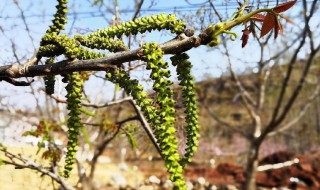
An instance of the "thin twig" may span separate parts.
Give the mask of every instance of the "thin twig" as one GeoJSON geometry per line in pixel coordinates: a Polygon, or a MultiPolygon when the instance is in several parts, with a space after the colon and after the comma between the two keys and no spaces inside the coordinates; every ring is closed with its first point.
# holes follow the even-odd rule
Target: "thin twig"
{"type": "Polygon", "coordinates": [[[132,19],[133,21],[136,17],[137,19],[137,17],[140,12],[142,6],[144,2],[144,0],[140,0],[139,3],[136,4],[136,9],[133,15],[132,19]]]}
{"type": "Polygon", "coordinates": [[[213,9],[215,13],[218,17],[220,22],[223,22],[223,18],[222,17],[218,11],[216,7],[212,1],[213,0],[209,0],[210,5],[213,9]]]}
{"type": "MultiPolygon", "coordinates": [[[[285,118],[293,105],[296,99],[300,93],[306,79],[306,77],[313,62],[315,57],[320,50],[320,44],[318,44],[317,48],[316,48],[310,52],[309,57],[303,71],[298,83],[296,87],[291,94],[287,102],[283,108],[281,113],[279,115],[279,112],[288,84],[291,75],[293,71],[293,66],[296,61],[297,57],[297,55],[300,50],[304,45],[306,41],[307,36],[307,29],[304,29],[302,39],[292,58],[288,67],[287,74],[283,83],[282,86],[278,101],[276,105],[275,110],[273,114],[270,122],[264,130],[258,143],[261,143],[265,137],[277,127],[278,127],[285,118]]],[[[309,26],[309,22],[316,8],[316,4],[314,2],[312,5],[310,9],[311,10],[307,10],[306,2],[305,0],[303,1],[305,10],[304,9],[305,15],[305,28],[309,26]],[[306,16],[308,11],[309,13],[310,11],[309,16],[306,16]]],[[[315,39],[310,39],[311,41],[315,39]]]]}
{"type": "Polygon", "coordinates": [[[102,143],[98,145],[99,146],[95,148],[95,152],[93,157],[91,161],[91,167],[89,177],[92,178],[93,178],[95,169],[96,167],[96,163],[98,159],[101,155],[105,149],[108,144],[112,141],[113,141],[120,131],[120,130],[125,123],[133,120],[137,120],[139,117],[137,116],[133,116],[135,117],[131,117],[116,123],[117,129],[113,134],[111,137],[104,139],[102,143]]]}
{"type": "Polygon", "coordinates": [[[259,115],[256,111],[255,108],[256,104],[257,104],[243,86],[236,74],[233,70],[228,48],[226,43],[224,40],[223,45],[225,49],[228,62],[229,70],[231,74],[231,77],[234,81],[236,85],[240,95],[242,101],[254,124],[254,128],[253,137],[259,137],[261,133],[261,119],[259,115]]]}
{"type": "MultiPolygon", "coordinates": [[[[304,46],[307,36],[307,28],[309,24],[308,24],[311,17],[309,17],[305,16],[305,26],[303,31],[302,32],[302,39],[298,47],[295,51],[292,58],[291,59],[289,65],[288,63],[288,67],[285,78],[282,83],[282,85],[279,97],[274,110],[269,126],[273,125],[274,122],[275,124],[275,120],[276,120],[279,113],[284,96],[285,95],[289,80],[290,80],[293,69],[294,64],[295,65],[297,58],[298,54],[303,46],[304,46]]],[[[303,11],[307,12],[307,8],[305,6],[304,8],[305,10],[303,11]]],[[[269,132],[271,131],[269,130],[268,130],[269,132]]]]}
{"type": "Polygon", "coordinates": [[[213,112],[208,106],[208,104],[205,104],[203,105],[205,109],[206,109],[209,114],[215,121],[223,126],[225,126],[239,133],[245,137],[247,138],[249,137],[246,132],[246,131],[241,128],[241,126],[233,125],[226,121],[222,119],[213,112]]]}
{"type": "Polygon", "coordinates": [[[58,183],[66,190],[75,190],[68,182],[57,173],[53,173],[53,171],[51,171],[45,168],[31,160],[26,158],[19,154],[20,155],[16,155],[8,151],[5,147],[1,146],[0,147],[0,151],[4,153],[5,157],[9,159],[10,161],[3,159],[2,162],[6,164],[15,166],[15,167],[20,169],[27,168],[33,170],[35,170],[43,174],[48,176],[58,183]]]}
{"type": "Polygon", "coordinates": [[[136,104],[134,100],[131,100],[130,102],[132,106],[133,107],[140,118],[140,119],[142,126],[147,134],[149,138],[155,147],[158,152],[160,156],[163,156],[161,152],[161,150],[154,135],[150,126],[144,116],[142,112],[141,111],[140,107],[137,105],[136,104]]]}
{"type": "Polygon", "coordinates": [[[25,27],[26,30],[28,34],[28,38],[29,37],[34,49],[35,51],[36,49],[34,44],[34,40],[31,34],[31,32],[27,23],[26,18],[24,14],[24,12],[21,7],[19,3],[19,1],[13,1],[16,5],[20,12],[21,18],[25,27]]]}
{"type": "MultiPolygon", "coordinates": [[[[83,103],[81,103],[82,106],[87,107],[98,108],[102,108],[117,104],[120,104],[128,101],[132,101],[132,97],[127,97],[117,100],[108,102],[104,104],[98,104],[100,105],[95,104],[83,103]]],[[[52,95],[50,97],[54,99],[57,103],[67,103],[67,101],[63,99],[61,99],[52,95]]]]}
{"type": "Polygon", "coordinates": [[[272,136],[289,129],[301,119],[305,114],[314,101],[319,97],[320,93],[320,83],[319,83],[314,91],[310,97],[309,97],[307,101],[301,104],[301,107],[299,113],[289,122],[278,129],[274,131],[269,133],[268,136],[272,136]]]}

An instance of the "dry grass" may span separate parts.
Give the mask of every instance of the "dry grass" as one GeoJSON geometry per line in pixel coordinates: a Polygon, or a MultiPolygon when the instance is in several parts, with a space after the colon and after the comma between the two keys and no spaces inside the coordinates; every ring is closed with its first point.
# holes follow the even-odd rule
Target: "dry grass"
{"type": "MultiPolygon", "coordinates": [[[[21,189],[25,190],[44,189],[49,190],[54,189],[51,179],[48,177],[41,177],[40,178],[41,174],[36,172],[29,169],[15,169],[14,166],[7,165],[4,165],[0,166],[0,189],[3,190],[12,190],[21,189]]],[[[37,148],[35,147],[8,147],[8,151],[12,152],[13,153],[20,153],[25,156],[31,158],[32,160],[39,161],[39,163],[45,164],[44,163],[44,161],[40,159],[40,155],[35,155],[37,148]]],[[[0,153],[0,157],[3,158],[3,153],[0,153]]]]}
{"type": "MultiPolygon", "coordinates": [[[[51,178],[46,176],[42,177],[40,173],[29,169],[15,169],[14,166],[6,165],[2,165],[0,168],[0,190],[51,190],[57,189],[58,185],[52,182],[51,178]]],[[[141,173],[134,168],[129,166],[129,169],[125,171],[120,170],[116,163],[99,163],[96,170],[94,182],[97,186],[103,186],[108,183],[112,183],[113,176],[121,174],[127,181],[127,183],[134,187],[139,185],[144,179],[141,173]]],[[[35,155],[38,147],[8,147],[8,151],[15,153],[20,153],[24,156],[28,157],[33,160],[42,165],[48,165],[47,161],[41,159],[41,153],[35,155]]],[[[77,181],[77,171],[78,170],[74,169],[70,178],[68,181],[73,185],[75,185],[77,181]]],[[[3,153],[0,153],[0,157],[3,158],[3,153]]],[[[64,164],[63,160],[60,164],[64,164]]]]}

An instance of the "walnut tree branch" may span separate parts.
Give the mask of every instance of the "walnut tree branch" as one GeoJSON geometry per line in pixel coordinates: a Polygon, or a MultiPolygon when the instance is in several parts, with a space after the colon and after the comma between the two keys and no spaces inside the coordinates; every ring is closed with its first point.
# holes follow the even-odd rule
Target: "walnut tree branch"
{"type": "MultiPolygon", "coordinates": [[[[28,66],[27,67],[18,65],[8,65],[0,67],[0,77],[18,78],[23,77],[31,77],[47,75],[51,75],[64,74],[73,72],[78,71],[104,71],[122,63],[141,59],[142,52],[141,54],[142,48],[137,48],[139,49],[128,51],[124,51],[116,53],[108,57],[101,58],[97,59],[87,60],[66,60],[58,62],[53,64],[43,65],[33,65],[23,64],[28,66]]],[[[187,30],[175,38],[160,45],[160,48],[163,50],[164,54],[176,54],[187,51],[191,49],[200,45],[206,45],[219,35],[224,33],[234,27],[245,22],[249,19],[256,14],[263,12],[273,12],[273,10],[269,8],[262,8],[248,13],[229,22],[222,23],[223,27],[217,28],[214,27],[214,24],[210,24],[199,36],[194,36],[192,30],[187,30]]]]}
{"type": "MultiPolygon", "coordinates": [[[[31,65],[27,64],[19,65],[8,65],[0,67],[0,77],[18,78],[23,77],[31,77],[47,75],[52,75],[69,73],[77,71],[105,71],[118,65],[122,63],[136,60],[140,60],[141,56],[141,48],[130,51],[125,51],[113,54],[107,57],[97,59],[87,60],[64,60],[53,64],[45,65],[31,65]],[[26,68],[25,65],[29,65],[26,68]]],[[[194,47],[197,47],[200,39],[199,37],[193,36],[189,37],[182,33],[181,35],[175,38],[160,45],[165,54],[175,54],[186,51],[194,47]]]]}

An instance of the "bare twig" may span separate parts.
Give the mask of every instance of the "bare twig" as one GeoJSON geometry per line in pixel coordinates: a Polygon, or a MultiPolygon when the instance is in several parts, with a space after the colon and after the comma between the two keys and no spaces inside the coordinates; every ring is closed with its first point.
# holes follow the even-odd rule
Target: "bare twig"
{"type": "MultiPolygon", "coordinates": [[[[157,143],[156,144],[156,139],[153,134],[151,129],[148,123],[144,117],[140,109],[135,103],[132,97],[125,97],[125,98],[118,100],[117,100],[100,105],[90,104],[85,104],[83,103],[82,105],[87,107],[100,108],[106,107],[117,104],[120,104],[128,101],[132,106],[139,117],[139,121],[141,122],[142,126],[152,142],[156,148],[160,155],[161,155],[161,151],[157,143]]],[[[53,96],[50,96],[58,102],[61,103],[66,103],[66,101],[53,96]]]]}
{"type": "Polygon", "coordinates": [[[204,107],[212,118],[218,123],[223,126],[225,126],[239,133],[244,136],[244,137],[249,138],[249,137],[246,131],[244,130],[242,130],[241,126],[233,125],[226,121],[222,119],[213,112],[207,104],[203,104],[204,107]]]}
{"type": "Polygon", "coordinates": [[[140,63],[129,67],[128,70],[129,71],[134,70],[139,67],[147,64],[145,63],[140,63]]]}
{"type": "MultiPolygon", "coordinates": [[[[135,120],[139,120],[139,117],[137,116],[132,116],[134,117],[130,117],[121,121],[116,123],[115,125],[120,126],[127,122],[133,121],[135,120]]],[[[84,122],[83,124],[85,125],[96,126],[100,126],[103,124],[99,123],[88,123],[84,122]]]]}
{"type": "Polygon", "coordinates": [[[301,119],[305,114],[309,108],[316,99],[320,94],[320,83],[319,83],[311,96],[309,97],[307,101],[303,103],[298,114],[289,122],[281,127],[279,127],[279,129],[269,133],[268,136],[272,136],[289,129],[301,119]]]}
{"type": "MultiPolygon", "coordinates": [[[[302,74],[297,85],[291,94],[287,102],[283,108],[281,113],[279,114],[280,109],[288,84],[291,74],[293,71],[293,66],[296,61],[298,53],[305,43],[307,38],[313,35],[307,35],[308,32],[306,28],[309,27],[309,22],[316,8],[316,3],[313,3],[310,9],[311,10],[307,10],[306,1],[304,0],[305,16],[305,24],[305,28],[303,32],[303,36],[298,48],[296,50],[289,64],[286,77],[282,85],[280,95],[273,114],[271,120],[263,132],[260,139],[259,138],[259,143],[261,143],[265,137],[277,127],[281,124],[281,123],[286,117],[289,111],[293,105],[296,99],[300,93],[306,79],[306,77],[313,62],[315,57],[320,50],[320,44],[310,52],[307,62],[302,72],[302,74]],[[309,11],[309,16],[306,16],[308,13],[309,11]]],[[[310,39],[311,41],[315,39],[310,39]]]]}
{"type": "Polygon", "coordinates": [[[33,82],[35,81],[33,80],[29,82],[28,80],[28,82],[24,81],[17,81],[11,78],[7,77],[0,77],[0,81],[5,81],[15,86],[28,86],[33,82]]]}
{"type": "Polygon", "coordinates": [[[218,17],[220,22],[224,21],[223,20],[222,16],[221,16],[216,7],[212,1],[213,0],[209,0],[210,5],[213,9],[215,13],[218,17]]]}
{"type": "Polygon", "coordinates": [[[231,76],[233,80],[234,80],[237,87],[241,96],[242,100],[248,103],[246,106],[251,106],[251,107],[256,105],[256,103],[247,91],[246,91],[241,82],[238,78],[238,77],[234,71],[232,67],[232,63],[231,61],[229,51],[226,43],[224,40],[223,45],[225,49],[225,53],[228,60],[228,65],[231,76]]]}
{"type": "MultiPolygon", "coordinates": [[[[288,63],[288,67],[285,78],[282,83],[282,85],[279,97],[273,113],[269,126],[273,125],[273,124],[277,118],[278,115],[283,101],[284,95],[285,95],[289,80],[290,80],[293,69],[294,64],[295,65],[297,58],[298,54],[303,46],[304,46],[307,36],[307,29],[306,29],[309,25],[309,21],[311,17],[309,17],[305,16],[305,26],[303,31],[302,32],[302,39],[298,47],[295,51],[292,58],[291,59],[289,65],[288,63]]],[[[303,7],[306,9],[303,11],[308,12],[306,7],[303,7]]],[[[313,9],[315,8],[311,8],[311,10],[313,9]]],[[[270,132],[270,130],[267,131],[270,132]]]]}
{"type": "Polygon", "coordinates": [[[92,178],[93,178],[95,169],[96,167],[96,163],[99,157],[103,152],[108,144],[117,136],[120,131],[120,130],[122,127],[122,125],[129,121],[136,120],[140,117],[136,116],[135,117],[131,117],[116,123],[117,129],[113,134],[111,137],[104,139],[102,143],[97,146],[99,147],[95,148],[95,152],[91,162],[91,167],[89,177],[92,178]]]}
{"type": "Polygon", "coordinates": [[[26,18],[24,14],[24,10],[22,10],[21,5],[20,7],[19,1],[13,1],[16,5],[20,12],[21,18],[25,27],[26,30],[28,34],[28,38],[29,37],[35,51],[35,49],[36,49],[34,45],[34,40],[31,34],[31,32],[27,23],[26,18]]]}
{"type": "MultiPolygon", "coordinates": [[[[120,104],[128,101],[132,101],[133,100],[132,97],[127,97],[117,100],[108,102],[104,104],[99,104],[101,105],[94,104],[82,103],[81,105],[85,107],[100,108],[102,108],[117,104],[120,104]]],[[[52,95],[50,97],[54,99],[57,103],[67,103],[67,101],[63,99],[61,99],[52,95]]]]}
{"type": "Polygon", "coordinates": [[[0,147],[0,151],[4,153],[6,158],[10,159],[9,160],[3,159],[2,162],[9,165],[12,165],[19,169],[26,168],[33,170],[35,170],[41,173],[50,177],[55,181],[61,185],[63,189],[68,190],[74,190],[74,188],[62,177],[57,173],[54,173],[54,171],[51,171],[45,168],[31,160],[24,157],[19,154],[19,155],[14,154],[8,151],[5,147],[1,146],[0,147]]]}
{"type": "Polygon", "coordinates": [[[133,101],[135,100],[131,100],[130,102],[133,107],[140,118],[140,123],[141,121],[142,126],[147,134],[149,138],[155,147],[159,154],[159,155],[164,156],[161,154],[161,150],[154,135],[150,126],[144,116],[140,109],[140,107],[133,101]]]}
{"type": "Polygon", "coordinates": [[[140,0],[136,5],[136,9],[133,15],[132,19],[138,18],[137,17],[138,15],[144,2],[144,0],[140,0]]]}
{"type": "MultiPolygon", "coordinates": [[[[244,87],[238,78],[236,74],[233,70],[229,52],[226,42],[224,40],[223,45],[224,46],[226,53],[225,51],[228,61],[228,65],[231,76],[231,77],[234,81],[236,85],[240,95],[242,101],[253,122],[254,126],[254,131],[252,135],[254,135],[252,137],[259,137],[261,133],[262,124],[261,123],[261,119],[259,115],[256,111],[255,108],[257,104],[250,95],[244,87]]],[[[251,135],[252,134],[246,135],[251,137],[251,135]]]]}

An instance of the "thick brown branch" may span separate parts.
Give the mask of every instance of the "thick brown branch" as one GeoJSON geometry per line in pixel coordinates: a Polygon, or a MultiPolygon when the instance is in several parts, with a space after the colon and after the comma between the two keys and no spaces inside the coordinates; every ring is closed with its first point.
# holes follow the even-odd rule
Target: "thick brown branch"
{"type": "MultiPolygon", "coordinates": [[[[108,57],[90,60],[75,60],[71,61],[66,60],[58,62],[53,64],[47,65],[29,65],[25,67],[26,64],[22,65],[0,66],[0,77],[18,78],[23,77],[30,77],[48,75],[53,75],[69,73],[77,71],[105,71],[109,69],[114,67],[119,64],[140,59],[141,48],[134,50],[130,51],[126,51],[113,54],[108,57]]],[[[165,54],[175,54],[186,51],[190,49],[199,45],[200,39],[194,36],[188,37],[183,34],[171,40],[160,45],[165,54]]]]}

